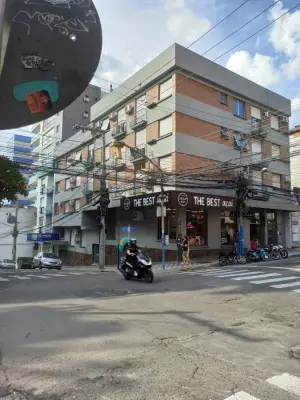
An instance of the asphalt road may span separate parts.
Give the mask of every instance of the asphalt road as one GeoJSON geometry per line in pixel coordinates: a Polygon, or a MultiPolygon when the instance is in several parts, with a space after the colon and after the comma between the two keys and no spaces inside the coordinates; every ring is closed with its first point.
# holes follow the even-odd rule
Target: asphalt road
{"type": "Polygon", "coordinates": [[[0,280],[0,399],[53,400],[85,399],[90,400],[154,400],[158,399],[227,400],[300,400],[300,360],[291,349],[300,344],[300,291],[300,260],[291,259],[283,262],[263,263],[254,265],[234,266],[190,272],[166,272],[156,273],[154,284],[124,280],[118,272],[101,273],[94,269],[83,271],[66,269],[62,271],[0,271],[0,280]],[[16,397],[7,397],[14,392],[16,397]]]}

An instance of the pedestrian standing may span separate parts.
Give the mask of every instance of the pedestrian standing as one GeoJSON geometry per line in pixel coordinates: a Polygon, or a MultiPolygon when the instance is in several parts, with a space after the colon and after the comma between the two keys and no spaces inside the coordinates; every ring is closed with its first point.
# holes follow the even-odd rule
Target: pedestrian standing
{"type": "Polygon", "coordinates": [[[182,243],[183,255],[183,264],[188,264],[190,260],[189,259],[189,242],[187,236],[184,236],[182,243]]]}

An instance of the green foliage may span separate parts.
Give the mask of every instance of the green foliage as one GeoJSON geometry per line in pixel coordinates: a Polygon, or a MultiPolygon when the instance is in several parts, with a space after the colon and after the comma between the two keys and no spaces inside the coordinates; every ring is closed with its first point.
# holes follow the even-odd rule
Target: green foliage
{"type": "Polygon", "coordinates": [[[17,192],[23,195],[27,195],[25,179],[23,175],[17,170],[20,168],[19,164],[12,161],[8,158],[4,156],[0,156],[0,204],[4,200],[8,200],[10,201],[17,200],[17,192]]]}

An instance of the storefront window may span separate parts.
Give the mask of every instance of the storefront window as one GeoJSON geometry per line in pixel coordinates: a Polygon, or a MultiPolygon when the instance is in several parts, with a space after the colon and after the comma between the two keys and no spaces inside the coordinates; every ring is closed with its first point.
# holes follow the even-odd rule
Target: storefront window
{"type": "Polygon", "coordinates": [[[234,234],[237,230],[236,217],[236,213],[228,211],[222,211],[221,214],[221,244],[224,245],[229,244],[233,244],[233,240],[234,234]]]}
{"type": "Polygon", "coordinates": [[[186,232],[189,242],[190,246],[202,246],[207,244],[207,233],[206,224],[207,222],[206,213],[203,209],[198,211],[186,211],[186,232]]]}
{"type": "MultiPolygon", "coordinates": [[[[176,210],[167,209],[167,215],[165,219],[165,224],[164,228],[165,230],[165,234],[168,235],[170,240],[176,240],[177,236],[177,217],[176,210]]],[[[161,240],[161,218],[158,218],[157,221],[158,222],[157,229],[157,234],[158,240],[161,240]]]]}

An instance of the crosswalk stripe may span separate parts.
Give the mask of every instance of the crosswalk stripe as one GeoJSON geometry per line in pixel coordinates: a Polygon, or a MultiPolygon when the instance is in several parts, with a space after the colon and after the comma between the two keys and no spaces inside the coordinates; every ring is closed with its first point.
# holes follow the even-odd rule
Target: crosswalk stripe
{"type": "Polygon", "coordinates": [[[275,285],[271,285],[272,288],[283,288],[296,286],[300,286],[300,281],[295,282],[290,283],[275,285]]]}
{"type": "Polygon", "coordinates": [[[245,392],[239,392],[225,399],[226,400],[259,400],[259,399],[245,392]]]}
{"type": "Polygon", "coordinates": [[[266,382],[270,383],[270,384],[275,386],[288,392],[293,394],[300,395],[300,378],[289,374],[287,373],[283,373],[283,374],[275,376],[266,380],[266,382]]]}
{"type": "Polygon", "coordinates": [[[230,278],[233,280],[242,280],[257,279],[267,277],[265,278],[275,276],[279,276],[282,274],[275,273],[271,273],[269,274],[263,274],[251,276],[248,276],[244,277],[246,276],[235,278],[230,278]]]}
{"type": "Polygon", "coordinates": [[[83,275],[86,273],[76,272],[68,272],[68,275],[77,275],[75,276],[79,275],[77,276],[83,275]]]}
{"type": "Polygon", "coordinates": [[[220,273],[230,273],[231,271],[231,274],[234,270],[235,269],[230,269],[226,270],[222,269],[221,270],[217,270],[209,272],[204,271],[200,272],[204,275],[214,275],[220,273]]]}
{"type": "Polygon", "coordinates": [[[10,281],[8,279],[0,277],[0,281],[4,281],[2,282],[6,281],[10,281]]]}
{"type": "Polygon", "coordinates": [[[56,273],[58,274],[45,274],[46,276],[53,277],[51,276],[60,277],[62,276],[65,277],[69,275],[60,274],[56,273]]]}
{"type": "Polygon", "coordinates": [[[28,277],[32,277],[42,279],[49,279],[50,277],[49,276],[39,275],[27,275],[28,277]]]}
{"type": "Polygon", "coordinates": [[[289,277],[284,277],[269,279],[265,279],[257,281],[252,281],[249,283],[256,284],[261,284],[277,282],[286,281],[300,278],[295,276],[291,276],[289,277]]]}
{"type": "Polygon", "coordinates": [[[21,280],[30,280],[30,278],[24,276],[14,275],[9,277],[11,278],[15,278],[21,280]]]}
{"type": "Polygon", "coordinates": [[[234,270],[226,272],[222,273],[224,272],[218,272],[210,275],[223,275],[225,276],[235,274],[244,272],[248,272],[250,270],[246,270],[244,269],[242,270],[234,270]]]}
{"type": "Polygon", "coordinates": [[[239,276],[256,275],[258,273],[263,273],[263,271],[255,271],[253,272],[248,272],[238,273],[226,275],[217,275],[216,277],[224,278],[239,277],[239,276]]]}

